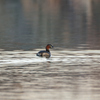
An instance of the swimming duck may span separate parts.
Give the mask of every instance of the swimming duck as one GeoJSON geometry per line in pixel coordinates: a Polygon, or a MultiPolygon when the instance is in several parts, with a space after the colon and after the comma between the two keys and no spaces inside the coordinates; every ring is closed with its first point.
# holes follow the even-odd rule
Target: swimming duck
{"type": "Polygon", "coordinates": [[[54,48],[53,47],[51,44],[47,44],[46,48],[47,49],[43,51],[39,51],[36,55],[40,57],[44,57],[48,58],[52,55],[51,54],[49,50],[50,48],[54,48]]]}

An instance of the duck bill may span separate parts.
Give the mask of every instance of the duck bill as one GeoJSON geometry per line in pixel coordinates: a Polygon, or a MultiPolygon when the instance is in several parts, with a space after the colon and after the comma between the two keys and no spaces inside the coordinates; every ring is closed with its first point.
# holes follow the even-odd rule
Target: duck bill
{"type": "Polygon", "coordinates": [[[51,49],[55,47],[53,46],[51,46],[51,49]]]}

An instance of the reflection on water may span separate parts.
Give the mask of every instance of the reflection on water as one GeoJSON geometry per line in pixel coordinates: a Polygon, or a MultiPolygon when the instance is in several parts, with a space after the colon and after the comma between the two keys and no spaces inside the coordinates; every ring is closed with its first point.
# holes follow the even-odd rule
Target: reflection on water
{"type": "Polygon", "coordinates": [[[2,19],[0,23],[0,49],[11,50],[21,49],[28,50],[42,47],[48,43],[50,43],[56,46],[66,48],[83,48],[100,49],[100,45],[99,26],[100,28],[99,21],[100,16],[99,11],[99,1],[89,0],[86,1],[82,0],[81,1],[77,0],[73,1],[73,0],[27,0],[10,0],[9,2],[5,0],[4,1],[0,0],[0,19],[2,19]]]}
{"type": "Polygon", "coordinates": [[[99,100],[100,96],[100,84],[99,80],[100,74],[99,76],[100,70],[100,51],[98,50],[94,50],[72,51],[65,50],[59,51],[61,50],[52,51],[52,56],[50,59],[40,58],[36,56],[35,55],[38,50],[34,50],[36,51],[0,51],[1,56],[0,57],[0,64],[1,62],[0,69],[0,99],[5,100],[34,100],[32,99],[39,100],[66,100],[64,99],[73,100],[99,100]]]}
{"type": "Polygon", "coordinates": [[[99,100],[100,98],[100,80],[99,82],[100,74],[100,32],[100,15],[99,11],[100,7],[98,0],[0,0],[0,100],[99,100]],[[38,51],[37,48],[44,48],[49,42],[56,48],[52,52],[52,56],[50,59],[40,58],[35,56],[38,51]],[[6,51],[1,51],[4,49],[6,51]]]}

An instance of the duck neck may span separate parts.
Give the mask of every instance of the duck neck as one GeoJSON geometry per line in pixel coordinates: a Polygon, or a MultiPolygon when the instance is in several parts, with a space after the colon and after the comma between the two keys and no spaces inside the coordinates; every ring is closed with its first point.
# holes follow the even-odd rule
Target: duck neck
{"type": "Polygon", "coordinates": [[[46,51],[50,52],[49,49],[46,48],[46,51]]]}

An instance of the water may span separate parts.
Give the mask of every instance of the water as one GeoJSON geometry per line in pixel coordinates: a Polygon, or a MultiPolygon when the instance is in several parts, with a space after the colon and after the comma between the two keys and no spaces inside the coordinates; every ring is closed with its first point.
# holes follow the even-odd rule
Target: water
{"type": "Polygon", "coordinates": [[[77,0],[76,2],[72,0],[22,0],[17,0],[3,1],[1,0],[0,3],[0,20],[1,18],[0,27],[0,48],[6,50],[20,50],[18,49],[27,50],[32,50],[38,48],[43,48],[47,43],[51,43],[52,44],[56,47],[66,48],[73,49],[81,48],[84,49],[100,49],[100,36],[99,31],[100,24],[99,26],[100,21],[99,20],[100,16],[99,11],[99,5],[98,1],[90,0],[85,1],[83,0],[79,1],[77,0]]]}
{"type": "Polygon", "coordinates": [[[59,100],[99,100],[100,96],[100,84],[99,79],[100,67],[99,69],[100,63],[100,28],[99,30],[100,24],[99,1],[89,0],[57,0],[15,0],[3,1],[1,0],[0,3],[0,60],[0,100],[59,100]],[[51,43],[55,47],[51,51],[52,55],[50,59],[42,58],[37,57],[36,54],[38,51],[44,49],[47,43],[51,43]]]}
{"type": "Polygon", "coordinates": [[[97,51],[91,50],[76,51],[62,50],[63,51],[57,50],[53,50],[52,53],[53,56],[49,59],[43,58],[39,58],[35,55],[38,50],[34,50],[36,51],[0,51],[1,56],[0,59],[1,66],[0,67],[1,71],[0,72],[1,79],[0,80],[0,91],[1,91],[0,95],[0,99],[9,100],[33,100],[31,99],[40,100],[66,100],[64,99],[73,100],[95,100],[93,99],[99,100],[100,96],[99,94],[100,92],[100,84],[99,80],[100,74],[99,76],[100,70],[99,66],[100,64],[100,50],[95,50],[97,51]]]}

